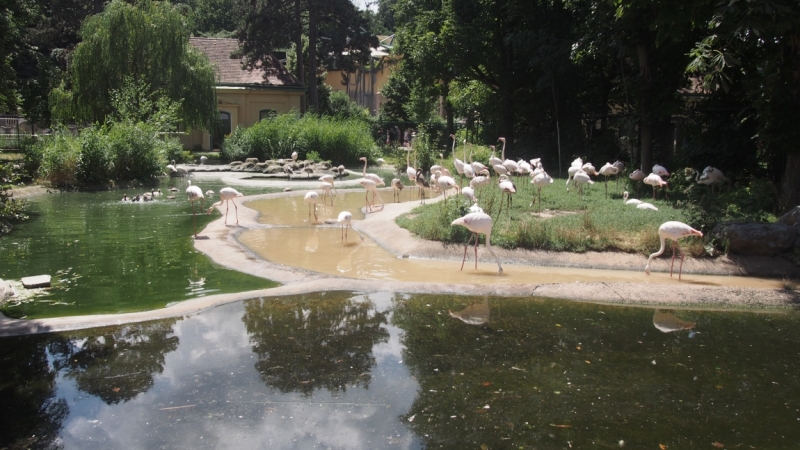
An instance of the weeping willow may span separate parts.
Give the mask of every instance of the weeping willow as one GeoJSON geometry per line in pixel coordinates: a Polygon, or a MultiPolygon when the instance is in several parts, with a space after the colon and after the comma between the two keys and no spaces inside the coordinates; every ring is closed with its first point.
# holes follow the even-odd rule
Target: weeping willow
{"type": "Polygon", "coordinates": [[[153,93],[160,93],[181,104],[180,118],[186,127],[192,129],[209,129],[216,113],[215,72],[207,57],[189,44],[189,18],[177,7],[165,2],[144,0],[132,5],[119,0],[112,0],[103,12],[87,19],[80,30],[81,43],[75,49],[70,69],[72,114],[76,119],[103,122],[112,112],[112,92],[121,88],[128,79],[149,86],[153,93]]]}

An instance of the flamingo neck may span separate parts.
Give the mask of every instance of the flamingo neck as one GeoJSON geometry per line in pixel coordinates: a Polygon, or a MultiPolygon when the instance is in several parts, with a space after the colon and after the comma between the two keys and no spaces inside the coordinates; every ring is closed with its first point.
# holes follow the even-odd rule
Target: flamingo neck
{"type": "Polygon", "coordinates": [[[650,261],[651,263],[652,258],[662,255],[665,250],[665,243],[666,239],[664,235],[660,235],[660,247],[658,251],[649,255],[648,261],[646,269],[649,271],[650,261]]]}
{"type": "Polygon", "coordinates": [[[484,236],[486,236],[486,240],[485,245],[487,249],[493,256],[495,258],[499,268],[499,272],[503,272],[502,266],[500,260],[494,251],[491,245],[490,240],[491,235],[492,234],[488,233],[484,236]]]}
{"type": "Polygon", "coordinates": [[[365,158],[364,163],[364,168],[362,173],[364,178],[365,176],[366,178],[366,175],[367,161],[365,158]]]}

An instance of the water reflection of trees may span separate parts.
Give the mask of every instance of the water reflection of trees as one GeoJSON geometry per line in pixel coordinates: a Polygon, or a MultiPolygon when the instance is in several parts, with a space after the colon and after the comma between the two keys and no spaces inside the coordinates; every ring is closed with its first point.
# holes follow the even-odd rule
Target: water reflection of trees
{"type": "Polygon", "coordinates": [[[575,447],[617,447],[619,438],[638,448],[658,448],[661,443],[671,448],[690,448],[710,437],[726,444],[790,448],[800,437],[800,429],[793,425],[794,402],[786,399],[800,398],[800,375],[791,370],[796,354],[785,351],[800,342],[794,318],[775,315],[768,320],[754,314],[684,312],[684,318],[695,320],[703,331],[691,339],[685,334],[663,334],[653,328],[653,311],[642,308],[626,308],[530,299],[490,299],[491,321],[482,325],[469,325],[447,314],[447,310],[458,311],[473,303],[474,299],[420,296],[398,304],[391,322],[403,329],[404,361],[421,386],[412,408],[401,418],[429,447],[476,448],[485,444],[490,448],[564,448],[569,440],[575,447]],[[773,405],[786,403],[787,409],[779,411],[773,405]],[[742,329],[747,331],[747,339],[738,339],[742,329]]]}
{"type": "Polygon", "coordinates": [[[316,389],[326,389],[333,392],[345,391],[348,385],[368,387],[371,377],[370,372],[376,361],[371,351],[374,345],[388,340],[389,333],[383,326],[387,321],[387,312],[376,312],[370,301],[356,301],[352,294],[335,292],[279,299],[257,299],[246,302],[243,320],[250,337],[252,348],[259,358],[255,366],[264,381],[270,386],[284,393],[296,391],[308,396],[316,389]]]}
{"type": "Polygon", "coordinates": [[[154,375],[162,373],[166,355],[178,348],[179,338],[173,334],[173,326],[178,319],[165,320],[132,324],[110,328],[94,329],[84,335],[78,334],[72,339],[60,341],[58,346],[54,346],[54,365],[57,370],[63,370],[67,378],[74,379],[78,388],[83,391],[98,397],[108,404],[114,404],[127,401],[152,388],[154,375]]]}
{"type": "Polygon", "coordinates": [[[0,448],[58,448],[57,439],[69,411],[67,403],[63,398],[56,398],[56,371],[52,370],[48,363],[47,346],[49,338],[40,336],[21,338],[3,338],[0,342],[0,416],[2,423],[2,432],[0,432],[0,448]]]}

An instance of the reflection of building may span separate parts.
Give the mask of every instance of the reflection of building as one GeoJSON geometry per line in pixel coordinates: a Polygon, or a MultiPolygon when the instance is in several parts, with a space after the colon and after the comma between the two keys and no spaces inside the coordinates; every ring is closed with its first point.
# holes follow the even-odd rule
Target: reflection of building
{"type": "Polygon", "coordinates": [[[393,46],[395,36],[378,36],[379,46],[372,49],[370,63],[366,66],[360,65],[352,72],[335,67],[327,67],[327,75],[325,79],[325,84],[335,91],[343,91],[347,93],[350,99],[359,105],[368,108],[371,114],[377,114],[384,99],[381,93],[381,89],[386,82],[392,70],[389,54],[393,46]]]}
{"type": "Polygon", "coordinates": [[[305,88],[295,77],[284,68],[276,58],[270,56],[269,67],[261,66],[251,71],[242,68],[242,59],[230,56],[240,48],[236,39],[190,37],[190,43],[204,53],[216,68],[218,78],[216,88],[217,103],[220,116],[220,128],[212,133],[197,130],[191,131],[181,139],[185,148],[209,150],[218,145],[221,137],[228,134],[238,126],[250,126],[262,119],[276,113],[285,113],[294,110],[300,111],[301,97],[305,88]]]}

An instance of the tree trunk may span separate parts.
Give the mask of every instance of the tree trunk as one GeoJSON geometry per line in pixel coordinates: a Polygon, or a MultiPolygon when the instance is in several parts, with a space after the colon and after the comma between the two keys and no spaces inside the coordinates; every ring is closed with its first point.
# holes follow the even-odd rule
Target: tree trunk
{"type": "Polygon", "coordinates": [[[317,15],[316,6],[314,1],[309,1],[309,52],[308,71],[309,75],[308,86],[308,105],[309,109],[318,110],[317,75],[317,62],[316,58],[317,40],[317,15]]]}
{"type": "MultiPolygon", "coordinates": [[[[301,0],[295,0],[295,21],[296,29],[294,38],[296,49],[296,75],[301,85],[305,85],[305,74],[304,53],[302,35],[303,37],[302,16],[302,9],[301,0]]],[[[306,109],[306,100],[305,95],[301,95],[301,113],[305,113],[306,109]]]]}
{"type": "Polygon", "coordinates": [[[446,136],[453,134],[455,134],[454,125],[453,108],[452,103],[448,100],[449,92],[449,82],[443,80],[443,87],[442,91],[443,101],[443,107],[445,112],[446,118],[446,136]]]}
{"type": "Polygon", "coordinates": [[[651,102],[652,90],[652,80],[649,65],[649,57],[647,45],[643,43],[639,43],[636,48],[640,72],[639,77],[641,85],[639,91],[638,110],[640,134],[640,169],[646,173],[650,173],[653,165],[652,154],[653,127],[651,102]]]}
{"type": "Polygon", "coordinates": [[[800,205],[800,176],[797,175],[800,173],[800,154],[796,153],[791,153],[786,155],[786,166],[781,185],[780,210],[781,214],[794,207],[800,205]]]}

